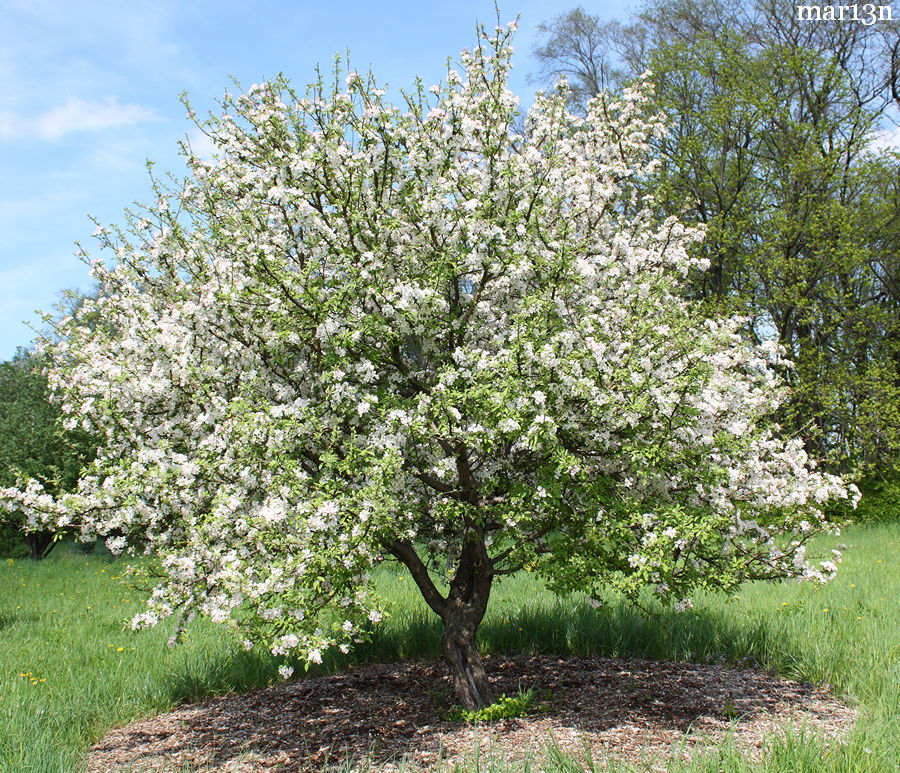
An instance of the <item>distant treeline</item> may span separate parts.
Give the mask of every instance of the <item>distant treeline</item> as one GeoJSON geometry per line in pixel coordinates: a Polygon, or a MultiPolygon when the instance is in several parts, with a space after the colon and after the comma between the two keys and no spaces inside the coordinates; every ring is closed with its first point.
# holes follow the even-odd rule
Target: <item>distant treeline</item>
{"type": "Polygon", "coordinates": [[[794,19],[793,6],[771,0],[649,0],[632,24],[608,23],[579,8],[543,24],[535,53],[548,84],[565,75],[576,106],[601,91],[616,93],[649,69],[655,88],[656,108],[667,114],[670,133],[656,141],[654,151],[660,165],[647,179],[663,212],[706,226],[706,239],[694,248],[710,261],[708,269],[693,276],[689,288],[703,313],[746,315],[748,334],[758,340],[775,338],[796,366],[784,372],[792,395],[778,421],[785,430],[804,436],[809,451],[838,472],[859,472],[878,486],[897,478],[900,443],[900,154],[900,131],[890,118],[900,116],[900,28],[897,23],[815,23],[794,19]]]}

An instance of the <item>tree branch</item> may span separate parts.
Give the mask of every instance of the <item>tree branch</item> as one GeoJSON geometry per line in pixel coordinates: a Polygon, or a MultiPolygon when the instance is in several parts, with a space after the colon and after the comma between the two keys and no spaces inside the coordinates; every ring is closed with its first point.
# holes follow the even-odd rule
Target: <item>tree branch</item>
{"type": "Polygon", "coordinates": [[[396,558],[407,567],[429,607],[442,619],[446,611],[447,599],[440,594],[430,576],[426,567],[410,542],[406,541],[392,541],[385,544],[386,549],[396,558]]]}

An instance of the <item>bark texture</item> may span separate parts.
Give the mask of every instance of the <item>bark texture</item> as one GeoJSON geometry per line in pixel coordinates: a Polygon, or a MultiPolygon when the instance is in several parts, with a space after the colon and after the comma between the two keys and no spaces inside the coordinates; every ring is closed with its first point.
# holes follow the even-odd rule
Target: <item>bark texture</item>
{"type": "Polygon", "coordinates": [[[476,646],[476,634],[486,610],[493,578],[493,568],[481,534],[474,530],[468,534],[461,551],[456,573],[451,581],[449,593],[445,598],[433,584],[426,567],[410,542],[395,542],[388,546],[391,553],[407,566],[427,603],[443,621],[444,631],[442,639],[443,653],[452,678],[457,699],[462,706],[469,710],[477,710],[494,703],[495,697],[476,646]]]}
{"type": "Polygon", "coordinates": [[[453,680],[455,693],[460,704],[466,709],[477,710],[493,703],[495,698],[475,642],[476,628],[464,621],[445,622],[443,641],[443,652],[453,680]]]}

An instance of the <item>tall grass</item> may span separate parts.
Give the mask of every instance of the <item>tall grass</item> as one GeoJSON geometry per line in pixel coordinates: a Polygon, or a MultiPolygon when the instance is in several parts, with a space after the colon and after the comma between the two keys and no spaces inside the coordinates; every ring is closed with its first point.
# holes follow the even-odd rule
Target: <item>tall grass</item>
{"type": "MultiPolygon", "coordinates": [[[[853,545],[836,580],[823,588],[803,584],[749,585],[733,600],[706,593],[694,599],[695,609],[683,614],[664,612],[651,621],[611,596],[600,609],[592,609],[579,594],[557,599],[530,574],[509,578],[497,585],[479,637],[484,653],[554,653],[753,663],[787,677],[826,684],[860,709],[860,719],[846,745],[825,748],[816,736],[772,738],[764,762],[753,769],[737,750],[727,745],[688,766],[673,762],[672,771],[895,771],[900,752],[900,683],[898,667],[900,576],[893,558],[900,548],[900,525],[884,524],[849,529],[842,538],[853,545]]],[[[274,683],[278,663],[264,654],[244,652],[224,630],[201,620],[192,624],[183,645],[167,648],[168,626],[135,634],[126,623],[141,607],[141,594],[128,586],[122,561],[61,551],[44,562],[0,562],[0,771],[77,771],[87,746],[109,728],[205,696],[274,683]]],[[[387,661],[440,654],[440,627],[404,571],[387,565],[378,577],[391,613],[373,639],[354,654],[355,661],[387,661]]],[[[545,771],[601,770],[601,760],[579,761],[552,753],[545,771]]],[[[473,761],[472,770],[516,770],[501,762],[473,761]]],[[[342,668],[349,659],[331,656],[322,669],[342,668]]]]}

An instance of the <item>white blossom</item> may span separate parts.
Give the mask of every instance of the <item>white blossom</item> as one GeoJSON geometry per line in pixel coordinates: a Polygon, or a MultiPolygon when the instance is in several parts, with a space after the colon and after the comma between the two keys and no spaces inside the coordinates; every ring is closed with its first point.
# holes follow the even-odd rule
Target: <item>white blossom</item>
{"type": "Polygon", "coordinates": [[[190,177],[179,191],[157,190],[153,224],[138,222],[134,233],[103,228],[112,259],[92,263],[99,295],[44,340],[55,398],[73,427],[86,422],[102,441],[99,454],[71,494],[53,496],[36,480],[0,490],[0,509],[20,513],[28,529],[80,529],[82,538],[104,537],[111,549],[156,552],[166,576],[135,625],[197,612],[235,626],[245,640],[319,664],[328,647],[347,647],[367,624],[382,621],[371,569],[407,544],[450,568],[474,539],[503,571],[536,564],[534,569],[581,590],[611,585],[627,592],[644,583],[689,609],[686,595],[696,584],[729,586],[747,576],[829,579],[838,557],[818,564],[806,552],[808,539],[829,528],[824,505],[859,493],[815,466],[799,439],[780,439],[770,420],[785,396],[777,371],[783,352],[741,340],[741,319],[698,320],[679,290],[685,275],[704,266],[691,249],[702,230],[656,215],[658,208],[637,184],[649,171],[648,143],[664,131],[663,117],[650,114],[647,85],[591,99],[582,117],[568,113],[566,89],[539,94],[524,117],[507,85],[513,52],[504,26],[461,55],[461,71],[449,70],[441,87],[398,109],[353,71],[345,79],[349,92],[334,94],[320,83],[299,94],[280,79],[225,98],[223,113],[207,127],[217,147],[213,161],[189,160],[190,177]]]}

